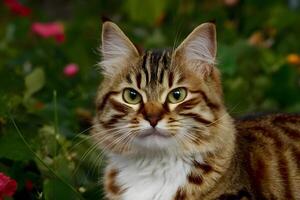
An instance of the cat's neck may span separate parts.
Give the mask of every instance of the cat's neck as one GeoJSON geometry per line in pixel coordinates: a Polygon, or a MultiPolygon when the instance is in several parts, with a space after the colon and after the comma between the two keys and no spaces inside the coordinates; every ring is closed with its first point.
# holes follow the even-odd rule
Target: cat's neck
{"type": "Polygon", "coordinates": [[[117,166],[118,176],[116,182],[120,185],[127,189],[122,194],[122,199],[127,200],[134,200],[141,199],[146,200],[161,199],[168,200],[172,199],[177,190],[185,184],[186,178],[191,170],[192,164],[187,156],[171,154],[157,154],[157,156],[147,154],[143,156],[130,156],[110,155],[110,164],[107,169],[111,167],[116,168],[117,166]]]}
{"type": "Polygon", "coordinates": [[[188,164],[192,164],[191,161],[196,159],[200,162],[203,162],[203,157],[201,153],[200,152],[196,153],[196,152],[191,153],[179,154],[167,152],[163,152],[155,151],[157,152],[152,151],[154,152],[140,153],[133,154],[127,155],[113,154],[109,154],[109,159],[112,164],[120,164],[116,166],[120,166],[124,167],[128,166],[135,165],[142,167],[143,169],[144,165],[157,164],[161,162],[165,162],[170,161],[170,162],[180,160],[187,163],[188,164]]]}
{"type": "MultiPolygon", "coordinates": [[[[201,177],[201,183],[205,186],[201,189],[204,193],[208,193],[213,188],[215,183],[225,174],[231,163],[232,157],[231,159],[228,153],[224,148],[223,151],[205,154],[197,153],[183,155],[175,154],[164,154],[137,156],[132,156],[110,155],[110,164],[108,168],[112,167],[118,171],[118,175],[117,182],[126,188],[125,192],[122,195],[122,199],[127,200],[138,199],[151,200],[155,199],[157,194],[165,200],[173,199],[178,189],[182,188],[201,177]],[[192,176],[197,173],[197,178],[192,176]],[[210,184],[204,184],[205,182],[210,184]]],[[[195,182],[191,184],[200,184],[195,182]]]]}

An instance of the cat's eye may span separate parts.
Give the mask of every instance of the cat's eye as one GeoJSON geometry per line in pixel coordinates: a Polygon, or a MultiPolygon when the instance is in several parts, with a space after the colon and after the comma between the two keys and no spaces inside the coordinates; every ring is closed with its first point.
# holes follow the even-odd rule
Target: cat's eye
{"type": "Polygon", "coordinates": [[[123,99],[126,103],[131,104],[137,104],[141,102],[142,98],[140,94],[135,90],[131,88],[125,88],[123,91],[123,99]]]}
{"type": "Polygon", "coordinates": [[[180,88],[173,89],[168,95],[167,98],[168,102],[173,103],[171,104],[175,104],[178,103],[182,101],[186,98],[187,94],[187,92],[186,88],[182,87],[178,87],[180,88]]]}

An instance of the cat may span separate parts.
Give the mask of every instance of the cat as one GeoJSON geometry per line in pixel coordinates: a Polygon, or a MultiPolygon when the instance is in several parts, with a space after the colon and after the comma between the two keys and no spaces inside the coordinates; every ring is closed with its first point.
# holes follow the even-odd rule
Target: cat
{"type": "Polygon", "coordinates": [[[300,200],[300,114],[274,114],[237,120],[232,118],[228,113],[224,105],[220,73],[216,66],[216,54],[217,50],[216,31],[214,23],[204,23],[195,28],[190,34],[176,49],[148,50],[140,53],[133,44],[117,25],[112,22],[104,22],[102,30],[101,64],[104,79],[98,91],[96,102],[97,109],[92,134],[94,145],[102,150],[106,156],[107,160],[103,183],[107,200],[256,200],[300,200]]]}

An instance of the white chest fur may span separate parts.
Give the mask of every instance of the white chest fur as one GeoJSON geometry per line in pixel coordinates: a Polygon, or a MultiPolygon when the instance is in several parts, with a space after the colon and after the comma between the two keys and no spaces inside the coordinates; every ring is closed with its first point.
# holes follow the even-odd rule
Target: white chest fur
{"type": "Polygon", "coordinates": [[[126,189],[122,196],[122,200],[170,200],[173,198],[179,187],[183,186],[186,183],[187,175],[190,171],[190,165],[181,158],[173,156],[155,156],[144,158],[130,158],[126,157],[112,156],[111,161],[112,166],[117,167],[119,171],[117,178],[117,183],[126,189]]]}

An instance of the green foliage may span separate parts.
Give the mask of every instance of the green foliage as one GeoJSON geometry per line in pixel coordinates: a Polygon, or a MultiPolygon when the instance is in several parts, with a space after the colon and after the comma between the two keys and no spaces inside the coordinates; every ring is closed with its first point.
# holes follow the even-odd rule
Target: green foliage
{"type": "Polygon", "coordinates": [[[108,17],[117,23],[139,47],[146,48],[176,47],[196,25],[209,20],[216,19],[218,38],[218,67],[222,73],[225,101],[229,111],[235,117],[251,112],[300,112],[300,42],[298,38],[300,34],[300,19],[299,8],[289,7],[286,1],[278,0],[272,1],[248,0],[242,1],[236,0],[236,4],[231,6],[222,1],[198,0],[175,1],[167,0],[141,1],[137,0],[117,1],[79,0],[62,2],[49,0],[42,1],[22,0],[23,4],[33,9],[30,17],[18,16],[10,12],[6,6],[1,6],[0,35],[0,170],[18,181],[18,189],[14,199],[102,199],[103,195],[99,180],[103,163],[103,155],[94,149],[89,140],[89,130],[94,112],[94,100],[98,85],[103,78],[95,65],[100,59],[99,52],[101,25],[100,16],[108,17]],[[63,23],[66,40],[60,44],[53,38],[42,38],[31,32],[31,25],[35,22],[56,22],[63,23]],[[76,63],[79,67],[79,72],[73,76],[64,75],[64,67],[70,63],[76,63]],[[28,181],[33,182],[33,188],[28,187],[28,181]],[[12,119],[17,123],[15,127],[12,119]]]}
{"type": "Polygon", "coordinates": [[[45,82],[45,76],[44,72],[42,68],[36,68],[29,74],[25,77],[25,85],[26,89],[25,90],[24,99],[27,100],[32,95],[37,92],[44,86],[45,82]]]}
{"type": "Polygon", "coordinates": [[[164,9],[165,11],[168,1],[169,0],[146,0],[142,2],[138,0],[129,0],[124,2],[124,13],[128,15],[133,22],[138,22],[143,23],[146,25],[153,25],[154,22],[160,17],[164,14],[164,9]]]}
{"type": "MultiPolygon", "coordinates": [[[[9,131],[6,136],[1,138],[0,143],[0,157],[10,159],[16,161],[24,161],[28,160],[33,159],[33,158],[32,154],[28,150],[26,146],[21,139],[16,133],[17,132],[9,131]]],[[[13,130],[13,129],[14,128],[10,129],[13,130]]]]}

